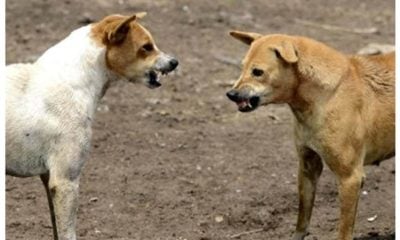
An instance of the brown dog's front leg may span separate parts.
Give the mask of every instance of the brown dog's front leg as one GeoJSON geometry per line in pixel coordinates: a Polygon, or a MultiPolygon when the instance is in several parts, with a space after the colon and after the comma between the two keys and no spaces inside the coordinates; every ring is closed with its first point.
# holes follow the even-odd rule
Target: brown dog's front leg
{"type": "Polygon", "coordinates": [[[344,177],[339,177],[338,181],[339,185],[340,210],[339,235],[338,240],[353,240],[353,230],[357,211],[357,207],[363,176],[362,171],[354,171],[351,175],[344,177]]]}
{"type": "Polygon", "coordinates": [[[313,206],[315,197],[316,186],[319,178],[323,169],[323,165],[320,157],[315,152],[310,149],[306,148],[298,148],[299,158],[300,156],[299,173],[298,180],[299,202],[299,212],[297,221],[296,232],[293,238],[295,240],[303,240],[307,233],[307,229],[309,225],[313,206]]]}

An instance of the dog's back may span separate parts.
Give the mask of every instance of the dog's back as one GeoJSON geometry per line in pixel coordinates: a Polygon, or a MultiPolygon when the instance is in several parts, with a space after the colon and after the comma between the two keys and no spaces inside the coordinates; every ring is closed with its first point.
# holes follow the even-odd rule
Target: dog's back
{"type": "Polygon", "coordinates": [[[7,174],[18,176],[23,176],[28,175],[25,169],[29,169],[28,164],[33,168],[32,172],[42,172],[43,165],[42,160],[43,156],[42,151],[32,151],[33,148],[41,149],[40,142],[31,137],[37,132],[35,128],[35,122],[34,114],[41,114],[37,110],[32,108],[31,102],[26,101],[29,97],[29,89],[34,69],[34,64],[13,64],[6,67],[6,151],[6,157],[7,165],[6,170],[7,174]],[[40,159],[40,163],[34,164],[24,160],[34,158],[40,159]]]}
{"type": "Polygon", "coordinates": [[[375,55],[367,56],[365,57],[371,60],[371,61],[375,61],[378,64],[380,64],[385,67],[391,69],[389,70],[394,71],[395,69],[395,52],[391,52],[389,53],[388,53],[380,55],[375,55]]]}
{"type": "Polygon", "coordinates": [[[365,164],[377,163],[394,155],[395,129],[395,52],[386,54],[369,56],[356,56],[350,58],[361,84],[359,90],[364,89],[363,94],[364,98],[363,105],[364,110],[363,115],[364,122],[367,130],[366,138],[368,142],[365,164]]]}
{"type": "Polygon", "coordinates": [[[395,70],[395,52],[385,54],[381,55],[359,56],[351,57],[351,61],[353,65],[356,69],[360,78],[374,91],[378,94],[394,94],[395,78],[394,74],[395,70]]]}
{"type": "MultiPolygon", "coordinates": [[[[6,96],[11,97],[17,97],[23,95],[28,85],[30,76],[33,69],[33,68],[32,64],[28,63],[24,64],[16,64],[8,65],[6,68],[6,92],[8,93],[12,92],[13,93],[6,96]]],[[[9,99],[7,99],[7,103],[9,99]]]]}

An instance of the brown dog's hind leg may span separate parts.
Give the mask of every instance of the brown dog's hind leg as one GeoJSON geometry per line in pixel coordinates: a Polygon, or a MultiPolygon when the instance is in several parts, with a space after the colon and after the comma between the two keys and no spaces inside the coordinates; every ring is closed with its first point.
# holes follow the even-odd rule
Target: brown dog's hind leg
{"type": "Polygon", "coordinates": [[[48,201],[51,218],[52,225],[53,229],[53,234],[54,240],[58,240],[57,229],[55,216],[54,209],[53,200],[50,192],[49,185],[49,174],[42,174],[44,175],[40,175],[40,177],[42,181],[45,188],[48,201]]]}
{"type": "Polygon", "coordinates": [[[299,167],[298,185],[299,197],[299,212],[297,221],[296,232],[292,240],[302,240],[307,234],[307,229],[309,225],[313,206],[315,197],[316,187],[319,178],[323,169],[323,165],[320,156],[309,148],[299,147],[298,150],[300,160],[299,167]]]}

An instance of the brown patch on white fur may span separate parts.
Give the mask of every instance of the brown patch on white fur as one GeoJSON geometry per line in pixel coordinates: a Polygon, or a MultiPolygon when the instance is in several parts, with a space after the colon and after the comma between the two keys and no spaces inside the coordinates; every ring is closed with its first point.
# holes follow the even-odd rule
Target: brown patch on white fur
{"type": "Polygon", "coordinates": [[[112,15],[105,18],[97,23],[93,24],[91,32],[92,33],[92,37],[97,44],[106,47],[106,62],[109,69],[118,74],[129,79],[143,76],[147,70],[153,66],[160,51],[158,50],[150,33],[136,21],[139,18],[143,17],[145,13],[140,13],[132,16],[112,15]],[[145,46],[151,46],[152,50],[144,48],[142,48],[145,46]]]}
{"type": "Polygon", "coordinates": [[[6,173],[18,177],[28,177],[40,175],[46,189],[51,215],[54,239],[76,239],[76,216],[78,205],[79,179],[80,173],[89,151],[92,130],[91,125],[99,100],[105,92],[110,82],[120,78],[118,75],[131,79],[143,80],[149,88],[160,87],[158,75],[166,75],[178,66],[178,60],[158,50],[149,32],[134,20],[144,14],[138,14],[129,17],[115,15],[107,17],[98,23],[78,29],[62,41],[65,44],[57,44],[48,50],[33,64],[13,64],[6,67],[5,86],[7,90],[6,105],[6,173]],[[72,49],[68,47],[83,44],[78,48],[72,49]]]}

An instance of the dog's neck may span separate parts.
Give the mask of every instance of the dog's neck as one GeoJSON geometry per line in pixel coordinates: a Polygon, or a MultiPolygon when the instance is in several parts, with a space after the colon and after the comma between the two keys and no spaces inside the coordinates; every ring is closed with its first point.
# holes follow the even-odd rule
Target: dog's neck
{"type": "Polygon", "coordinates": [[[307,118],[314,117],[320,112],[319,109],[329,102],[329,99],[334,96],[340,87],[343,78],[350,73],[350,64],[348,58],[344,55],[333,49],[321,43],[308,39],[300,39],[297,45],[298,47],[299,61],[293,66],[298,77],[298,86],[292,99],[289,104],[293,112],[296,117],[297,121],[302,122],[307,121],[307,118]],[[313,41],[313,44],[302,44],[302,41],[313,41]]]}
{"type": "Polygon", "coordinates": [[[54,75],[54,78],[44,78],[49,80],[48,86],[58,86],[61,88],[73,89],[75,97],[81,97],[83,102],[86,106],[89,115],[93,115],[98,102],[104,94],[106,89],[111,81],[114,81],[120,77],[108,70],[105,57],[106,49],[98,45],[91,39],[90,30],[91,26],[89,25],[74,31],[66,38],[45,52],[38,60],[35,64],[45,69],[46,73],[54,75]]]}

